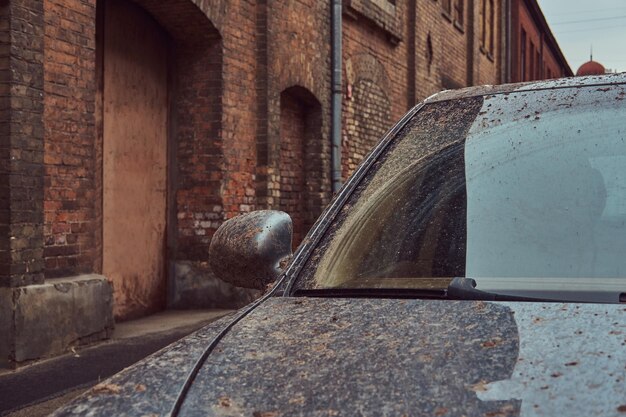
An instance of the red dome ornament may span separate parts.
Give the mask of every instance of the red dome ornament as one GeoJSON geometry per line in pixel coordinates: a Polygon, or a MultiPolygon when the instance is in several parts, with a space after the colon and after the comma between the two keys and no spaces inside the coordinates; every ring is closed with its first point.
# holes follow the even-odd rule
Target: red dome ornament
{"type": "Polygon", "coordinates": [[[590,53],[590,60],[581,65],[576,72],[576,76],[600,75],[602,75],[606,73],[605,67],[601,64],[593,60],[593,51],[591,46],[590,53]]]}
{"type": "Polygon", "coordinates": [[[601,75],[606,73],[605,69],[603,65],[595,61],[590,60],[579,67],[576,73],[577,76],[596,75],[601,75]]]}

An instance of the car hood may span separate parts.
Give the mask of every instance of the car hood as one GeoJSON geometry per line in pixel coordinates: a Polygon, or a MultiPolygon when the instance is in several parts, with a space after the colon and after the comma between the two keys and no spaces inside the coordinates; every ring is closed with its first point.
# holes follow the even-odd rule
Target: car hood
{"type": "MultiPolygon", "coordinates": [[[[626,308],[616,305],[369,299],[272,298],[263,303],[228,332],[208,358],[197,375],[180,410],[180,415],[259,416],[270,417],[295,415],[332,416],[376,415],[381,416],[485,416],[624,415],[626,408],[626,308]]],[[[168,413],[187,374],[208,340],[224,322],[215,324],[138,364],[97,387],[56,415],[79,413],[89,415],[162,415],[168,413]]]]}

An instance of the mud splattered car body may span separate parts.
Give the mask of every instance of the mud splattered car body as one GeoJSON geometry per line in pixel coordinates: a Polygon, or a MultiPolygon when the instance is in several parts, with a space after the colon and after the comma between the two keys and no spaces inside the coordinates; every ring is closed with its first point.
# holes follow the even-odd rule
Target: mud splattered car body
{"type": "MultiPolygon", "coordinates": [[[[252,305],[210,325],[104,382],[55,415],[306,416],[626,416],[626,307],[624,301],[626,266],[623,259],[626,174],[626,75],[615,75],[443,92],[415,107],[373,150],[318,221],[269,293],[252,305]],[[459,287],[454,277],[474,277],[477,289],[459,287]]],[[[250,227],[271,230],[272,223],[260,224],[250,227]]],[[[226,262],[237,253],[222,252],[226,262]]],[[[277,266],[284,259],[271,259],[277,266]]]]}

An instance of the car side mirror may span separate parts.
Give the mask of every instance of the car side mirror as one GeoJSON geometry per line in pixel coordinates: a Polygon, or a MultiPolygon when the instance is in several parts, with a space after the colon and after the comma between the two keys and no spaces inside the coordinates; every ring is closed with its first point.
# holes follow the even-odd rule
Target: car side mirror
{"type": "Polygon", "coordinates": [[[292,256],[292,220],[288,214],[280,211],[266,210],[260,210],[241,215],[225,221],[217,230],[213,236],[209,249],[209,264],[214,274],[222,280],[238,287],[250,288],[264,290],[277,279],[292,256]]]}

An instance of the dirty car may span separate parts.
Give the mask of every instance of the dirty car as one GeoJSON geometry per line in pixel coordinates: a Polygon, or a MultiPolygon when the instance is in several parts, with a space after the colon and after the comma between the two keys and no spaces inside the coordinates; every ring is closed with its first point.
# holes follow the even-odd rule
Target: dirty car
{"type": "Polygon", "coordinates": [[[215,322],[93,388],[54,415],[284,416],[626,416],[626,74],[448,91],[434,95],[411,110],[369,154],[315,224],[295,254],[291,255],[291,222],[286,213],[258,211],[229,220],[216,232],[211,247],[211,262],[217,275],[239,285],[267,289],[266,295],[235,314],[215,322]]]}

